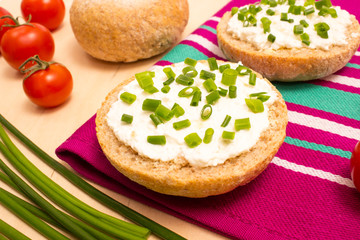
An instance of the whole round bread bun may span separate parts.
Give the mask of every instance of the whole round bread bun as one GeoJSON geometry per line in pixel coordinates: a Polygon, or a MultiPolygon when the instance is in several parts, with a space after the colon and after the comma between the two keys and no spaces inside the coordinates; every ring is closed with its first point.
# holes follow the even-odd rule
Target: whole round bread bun
{"type": "Polygon", "coordinates": [[[97,138],[104,153],[113,166],[124,175],[133,181],[159,193],[194,198],[199,198],[226,193],[234,189],[239,186],[247,184],[261,173],[269,164],[283,142],[286,134],[286,127],[288,119],[286,105],[281,95],[271,83],[266,80],[271,86],[278,96],[269,108],[269,126],[261,135],[259,139],[252,148],[231,159],[227,159],[224,163],[216,166],[199,167],[190,165],[185,159],[168,161],[154,160],[140,154],[119,140],[107,123],[106,117],[112,104],[118,100],[118,95],[121,89],[127,84],[135,80],[135,77],[131,77],[120,84],[108,94],[100,109],[97,111],[96,122],[96,126],[97,138]]]}
{"type": "Polygon", "coordinates": [[[70,21],[73,32],[78,42],[86,52],[95,58],[107,61],[116,62],[131,62],[152,57],[165,51],[171,47],[180,37],[188,21],[189,11],[187,0],[79,0],[74,0],[70,9],[70,21]]]}
{"type": "Polygon", "coordinates": [[[339,70],[345,66],[358,48],[360,43],[360,27],[359,23],[353,15],[351,16],[352,24],[347,30],[346,34],[348,38],[348,44],[340,46],[331,46],[329,50],[302,48],[284,48],[276,50],[268,49],[261,51],[257,50],[251,43],[235,39],[227,30],[227,24],[231,17],[231,12],[226,12],[223,16],[217,27],[217,36],[219,46],[228,60],[237,62],[240,61],[246,66],[255,70],[271,81],[287,81],[285,82],[312,80],[327,76],[339,70]]]}

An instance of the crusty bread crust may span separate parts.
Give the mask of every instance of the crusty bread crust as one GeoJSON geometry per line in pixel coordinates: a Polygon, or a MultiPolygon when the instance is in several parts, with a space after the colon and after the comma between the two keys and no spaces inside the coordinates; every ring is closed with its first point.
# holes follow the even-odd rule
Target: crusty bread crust
{"type": "Polygon", "coordinates": [[[237,62],[240,61],[246,66],[255,70],[271,81],[300,81],[316,79],[329,75],[344,67],[354,54],[358,48],[360,43],[360,27],[359,23],[353,15],[351,16],[352,20],[352,24],[347,30],[348,44],[343,46],[333,46],[327,51],[319,49],[299,48],[274,50],[270,49],[259,51],[250,43],[238,40],[232,37],[227,31],[227,24],[231,17],[231,13],[226,11],[217,27],[217,34],[219,46],[228,60],[237,62]]]}
{"type": "Polygon", "coordinates": [[[140,155],[130,147],[118,140],[112,130],[107,124],[106,116],[111,106],[118,98],[119,91],[127,84],[136,79],[132,77],[121,83],[108,94],[100,109],[97,111],[96,122],[96,130],[99,143],[105,155],[115,168],[130,179],[154,191],[165,194],[195,198],[199,198],[228,192],[241,185],[245,185],[261,173],[269,164],[283,142],[286,134],[286,127],[288,119],[287,114],[287,109],[284,100],[273,85],[273,90],[278,93],[278,99],[269,107],[269,114],[270,126],[262,133],[260,138],[254,147],[236,157],[229,159],[223,164],[217,166],[203,167],[195,167],[190,165],[185,161],[173,161],[165,162],[158,160],[154,160],[140,155]]]}
{"type": "Polygon", "coordinates": [[[96,58],[107,61],[116,62],[131,62],[151,57],[159,54],[170,48],[180,37],[188,21],[189,11],[187,0],[94,0],[90,1],[86,0],[74,0],[70,9],[70,21],[74,35],[81,46],[87,53],[96,58]]]}

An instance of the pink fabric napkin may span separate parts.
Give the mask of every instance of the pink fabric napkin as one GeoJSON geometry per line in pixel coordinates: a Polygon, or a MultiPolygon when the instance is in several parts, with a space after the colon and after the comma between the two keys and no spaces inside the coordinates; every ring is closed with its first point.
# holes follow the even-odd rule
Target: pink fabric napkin
{"type": "MultiPolygon", "coordinates": [[[[66,162],[81,175],[103,186],[148,205],[234,239],[360,239],[360,194],[355,188],[350,178],[349,159],[351,152],[360,137],[360,57],[359,50],[347,65],[338,72],[326,78],[303,83],[274,83],[285,99],[289,110],[289,124],[287,130],[287,136],[284,143],[268,168],[258,177],[248,184],[226,194],[200,199],[192,199],[163,195],[147,189],[131,181],[115,170],[103,154],[96,138],[94,116],[85,123],[56,150],[58,157],[66,162]]],[[[225,58],[217,47],[216,26],[220,17],[233,6],[241,6],[255,1],[232,1],[202,25],[164,57],[157,65],[163,65],[183,60],[186,56],[198,59],[210,57],[225,58]]],[[[339,5],[359,18],[360,12],[357,0],[345,1],[333,0],[333,5],[339,5]]],[[[198,239],[194,235],[191,239],[198,239]]]]}

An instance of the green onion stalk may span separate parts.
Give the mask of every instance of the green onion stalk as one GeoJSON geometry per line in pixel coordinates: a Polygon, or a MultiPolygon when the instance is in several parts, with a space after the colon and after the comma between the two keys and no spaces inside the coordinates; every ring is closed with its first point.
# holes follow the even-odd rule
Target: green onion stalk
{"type": "Polygon", "coordinates": [[[10,239],[25,240],[30,240],[30,238],[29,238],[20,232],[16,229],[0,219],[0,240],[4,239],[6,240],[10,239]]]}
{"type": "Polygon", "coordinates": [[[5,127],[20,140],[30,149],[41,159],[51,167],[77,186],[86,193],[105,205],[111,209],[121,214],[125,217],[132,221],[141,225],[149,229],[156,235],[161,238],[166,239],[182,240],[186,238],[184,238],[170,230],[157,223],[126,206],[118,202],[112,198],[97,189],[88,183],[80,177],[72,172],[49,155],[41,149],[18,130],[8,121],[0,114],[0,123],[5,127]]]}

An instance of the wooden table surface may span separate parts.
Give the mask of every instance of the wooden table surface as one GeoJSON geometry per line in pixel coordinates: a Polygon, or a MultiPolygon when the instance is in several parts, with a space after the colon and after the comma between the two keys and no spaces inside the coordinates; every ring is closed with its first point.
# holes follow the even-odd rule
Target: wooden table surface
{"type": "MultiPolygon", "coordinates": [[[[64,141],[79,127],[94,114],[101,104],[108,92],[122,80],[127,78],[137,72],[143,71],[149,68],[166,53],[146,60],[126,64],[120,63],[110,63],[97,60],[86,54],[77,42],[72,32],[69,20],[69,9],[73,0],[65,0],[66,10],[66,15],[61,27],[53,32],[55,43],[55,53],[54,60],[65,65],[71,71],[74,81],[74,87],[70,100],[58,107],[50,109],[45,109],[38,107],[29,101],[23,91],[22,84],[22,76],[7,64],[0,55],[0,113],[51,156],[56,158],[55,149],[64,141]]],[[[221,236],[198,226],[189,223],[123,196],[97,185],[94,186],[122,203],[189,239],[226,239],[221,236]]],[[[230,0],[188,0],[190,12],[189,22],[180,40],[184,38],[226,4],[230,0]]],[[[121,217],[84,194],[61,176],[39,160],[21,145],[17,144],[26,156],[46,174],[74,195],[96,208],[117,217],[121,217]]],[[[0,218],[19,230],[32,239],[44,239],[41,235],[24,223],[0,204],[0,218]]],[[[0,0],[0,6],[5,8],[15,16],[21,16],[20,0],[0,0]]],[[[0,187],[10,190],[6,185],[0,182],[0,187]]],[[[148,239],[157,239],[154,235],[148,239]]]]}

